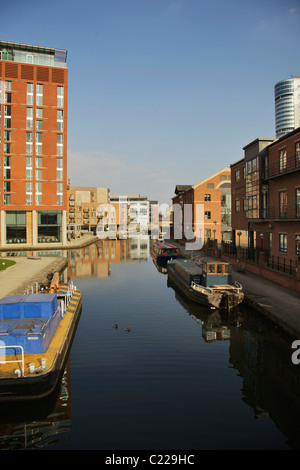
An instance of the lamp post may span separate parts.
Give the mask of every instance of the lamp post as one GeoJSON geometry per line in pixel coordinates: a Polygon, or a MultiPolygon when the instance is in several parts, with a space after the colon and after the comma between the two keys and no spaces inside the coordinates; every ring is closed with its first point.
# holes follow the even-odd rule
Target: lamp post
{"type": "Polygon", "coordinates": [[[264,234],[262,233],[261,232],[259,236],[262,241],[262,252],[264,248],[263,247],[264,234]]]}
{"type": "Polygon", "coordinates": [[[237,231],[237,234],[239,238],[239,248],[240,246],[240,238],[242,234],[243,233],[239,231],[238,233],[237,231]]]}

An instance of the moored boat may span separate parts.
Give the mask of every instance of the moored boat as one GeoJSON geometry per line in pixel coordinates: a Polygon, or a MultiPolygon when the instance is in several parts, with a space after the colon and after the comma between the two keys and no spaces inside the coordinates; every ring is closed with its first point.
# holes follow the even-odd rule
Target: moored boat
{"type": "Polygon", "coordinates": [[[157,240],[153,242],[151,250],[151,256],[161,265],[166,265],[169,260],[175,260],[173,259],[183,258],[183,257],[180,252],[180,249],[178,248],[174,245],[166,242],[165,240],[157,239],[157,240]]]}
{"type": "Polygon", "coordinates": [[[242,286],[238,283],[232,284],[232,267],[231,263],[207,260],[202,260],[198,263],[187,259],[177,259],[179,260],[170,261],[167,266],[168,272],[168,277],[179,289],[183,294],[193,301],[208,307],[221,308],[228,310],[235,308],[243,301],[244,297],[242,286]]]}
{"type": "Polygon", "coordinates": [[[18,401],[39,399],[49,395],[53,392],[63,372],[68,355],[81,313],[82,299],[81,293],[71,282],[67,284],[58,284],[57,279],[59,273],[55,273],[49,292],[42,293],[7,296],[0,300],[0,401],[18,401]]]}

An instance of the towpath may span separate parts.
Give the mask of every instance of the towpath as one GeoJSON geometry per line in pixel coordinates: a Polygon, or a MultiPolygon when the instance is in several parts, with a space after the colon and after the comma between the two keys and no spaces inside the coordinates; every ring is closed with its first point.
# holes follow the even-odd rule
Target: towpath
{"type": "MultiPolygon", "coordinates": [[[[248,272],[242,273],[233,270],[233,281],[238,281],[243,287],[245,295],[245,302],[264,315],[284,330],[287,334],[295,339],[300,339],[300,295],[295,292],[261,277],[248,272]]],[[[206,258],[217,260],[200,251],[194,251],[186,250],[183,244],[174,243],[180,248],[182,254],[188,258],[199,260],[206,258]]],[[[171,243],[175,242],[172,239],[171,243]]]]}

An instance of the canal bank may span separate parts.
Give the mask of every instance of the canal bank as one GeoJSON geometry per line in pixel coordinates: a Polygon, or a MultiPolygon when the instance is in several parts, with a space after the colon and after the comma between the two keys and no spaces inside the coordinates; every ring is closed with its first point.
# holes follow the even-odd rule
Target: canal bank
{"type": "MultiPolygon", "coordinates": [[[[233,281],[237,281],[242,284],[245,295],[245,303],[253,308],[270,320],[277,326],[281,328],[284,332],[293,338],[300,339],[300,295],[282,286],[248,272],[244,273],[233,271],[233,281]]],[[[182,254],[188,258],[199,260],[206,258],[216,259],[209,256],[205,253],[198,250],[193,251],[185,249],[185,246],[170,240],[169,242],[174,244],[180,248],[182,254]]]]}
{"type": "MultiPolygon", "coordinates": [[[[48,273],[61,272],[68,264],[67,258],[63,257],[55,257],[39,256],[36,252],[37,248],[28,247],[21,249],[19,246],[14,249],[6,250],[1,248],[1,252],[4,253],[7,251],[26,251],[32,254],[27,256],[11,257],[17,263],[0,272],[0,299],[8,295],[16,295],[29,291],[33,288],[35,293],[36,283],[42,283],[46,284],[50,281],[47,277],[48,273]]],[[[89,245],[98,239],[92,235],[86,235],[80,238],[72,240],[64,247],[60,246],[53,247],[49,246],[43,248],[39,247],[39,251],[70,249],[79,249],[89,245]]]]}

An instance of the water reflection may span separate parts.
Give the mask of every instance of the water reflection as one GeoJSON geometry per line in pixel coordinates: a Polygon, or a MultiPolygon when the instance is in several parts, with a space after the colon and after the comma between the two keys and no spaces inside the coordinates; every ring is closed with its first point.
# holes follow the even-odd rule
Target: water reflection
{"type": "MultiPolygon", "coordinates": [[[[98,443],[99,448],[132,448],[127,441],[120,443],[114,423],[121,429],[126,425],[132,429],[144,419],[144,412],[152,426],[142,432],[149,438],[167,443],[167,437],[155,427],[155,413],[159,414],[157,421],[173,420],[181,411],[189,427],[189,438],[185,441],[186,428],[181,424],[172,430],[174,448],[229,448],[267,448],[300,449],[300,435],[298,423],[300,416],[300,369],[291,362],[291,341],[271,323],[245,306],[229,313],[212,310],[192,303],[181,296],[160,269],[149,260],[150,240],[144,237],[131,240],[100,240],[85,248],[67,252],[68,266],[64,274],[66,280],[75,278],[82,282],[83,295],[87,293],[84,302],[89,310],[82,313],[82,328],[73,345],[73,363],[68,363],[60,388],[54,397],[38,405],[7,408],[0,404],[0,449],[45,448],[69,448],[71,433],[80,432],[80,424],[72,430],[72,417],[82,414],[76,409],[80,402],[86,402],[86,393],[93,382],[93,392],[89,391],[89,400],[98,433],[97,422],[102,424],[103,441],[98,443]],[[137,302],[147,306],[146,317],[158,301],[162,311],[151,316],[152,338],[144,335],[142,339],[113,329],[109,315],[112,287],[108,282],[102,290],[95,292],[95,286],[100,287],[104,278],[109,281],[112,274],[125,284],[121,294],[127,296],[123,307],[132,313],[136,309],[145,312],[137,302]],[[89,335],[91,347],[98,347],[101,336],[101,352],[113,362],[104,363],[105,359],[99,356],[98,375],[89,376],[84,363],[90,352],[84,357],[84,333],[89,335]],[[176,365],[176,382],[191,377],[186,374],[190,367],[198,399],[188,408],[189,392],[183,381],[177,402],[172,379],[175,352],[181,358],[176,365]],[[149,405],[147,397],[137,393],[144,388],[163,389],[169,403],[161,403],[161,408],[144,409],[141,397],[149,405]],[[127,345],[130,361],[136,361],[136,370],[125,372],[118,355],[124,355],[124,341],[127,345]],[[134,408],[125,411],[116,407],[112,397],[118,395],[120,402],[127,393],[134,408]],[[97,311],[97,321],[92,324],[88,317],[99,302],[103,302],[100,319],[97,311]],[[234,434],[234,420],[242,419],[240,413],[244,421],[235,426],[245,431],[234,434]],[[165,369],[154,370],[153,358],[164,365],[165,369]],[[141,274],[144,282],[139,283],[139,298],[135,294],[135,284],[140,281],[141,274]],[[198,440],[201,426],[207,439],[198,440]],[[91,327],[100,329],[93,340],[91,327]],[[129,272],[125,281],[118,266],[122,266],[122,274],[129,272]],[[93,402],[93,395],[100,405],[98,409],[93,402]],[[250,415],[244,412],[243,404],[247,405],[250,415]],[[195,367],[205,367],[204,373],[199,369],[194,373],[195,367]],[[104,327],[105,321],[110,325],[107,333],[104,327]],[[177,340],[180,344],[180,351],[175,350],[177,340]],[[207,405],[208,411],[203,411],[203,402],[207,405]],[[229,375],[228,370],[234,370],[234,375],[229,375]],[[240,377],[241,383],[236,383],[236,377],[240,377]],[[166,382],[165,371],[170,374],[166,382]],[[173,402],[176,413],[172,414],[173,402]],[[141,272],[141,266],[131,266],[145,264],[141,272]],[[195,329],[189,321],[195,322],[195,329]],[[75,395],[75,403],[70,399],[75,395]],[[166,417],[166,408],[170,414],[166,417]],[[177,432],[177,441],[173,436],[177,432]],[[211,421],[211,428],[206,427],[211,421]]],[[[83,431],[74,439],[85,447],[87,437],[83,431]]],[[[142,433],[137,429],[136,445],[142,433]]],[[[140,322],[146,321],[138,315],[140,322]]]]}
{"type": "Polygon", "coordinates": [[[70,366],[69,360],[61,380],[57,388],[51,396],[44,399],[24,404],[18,403],[1,405],[0,422],[0,450],[11,450],[38,449],[45,448],[54,443],[65,439],[71,430],[71,403],[70,380],[70,366]]]}

